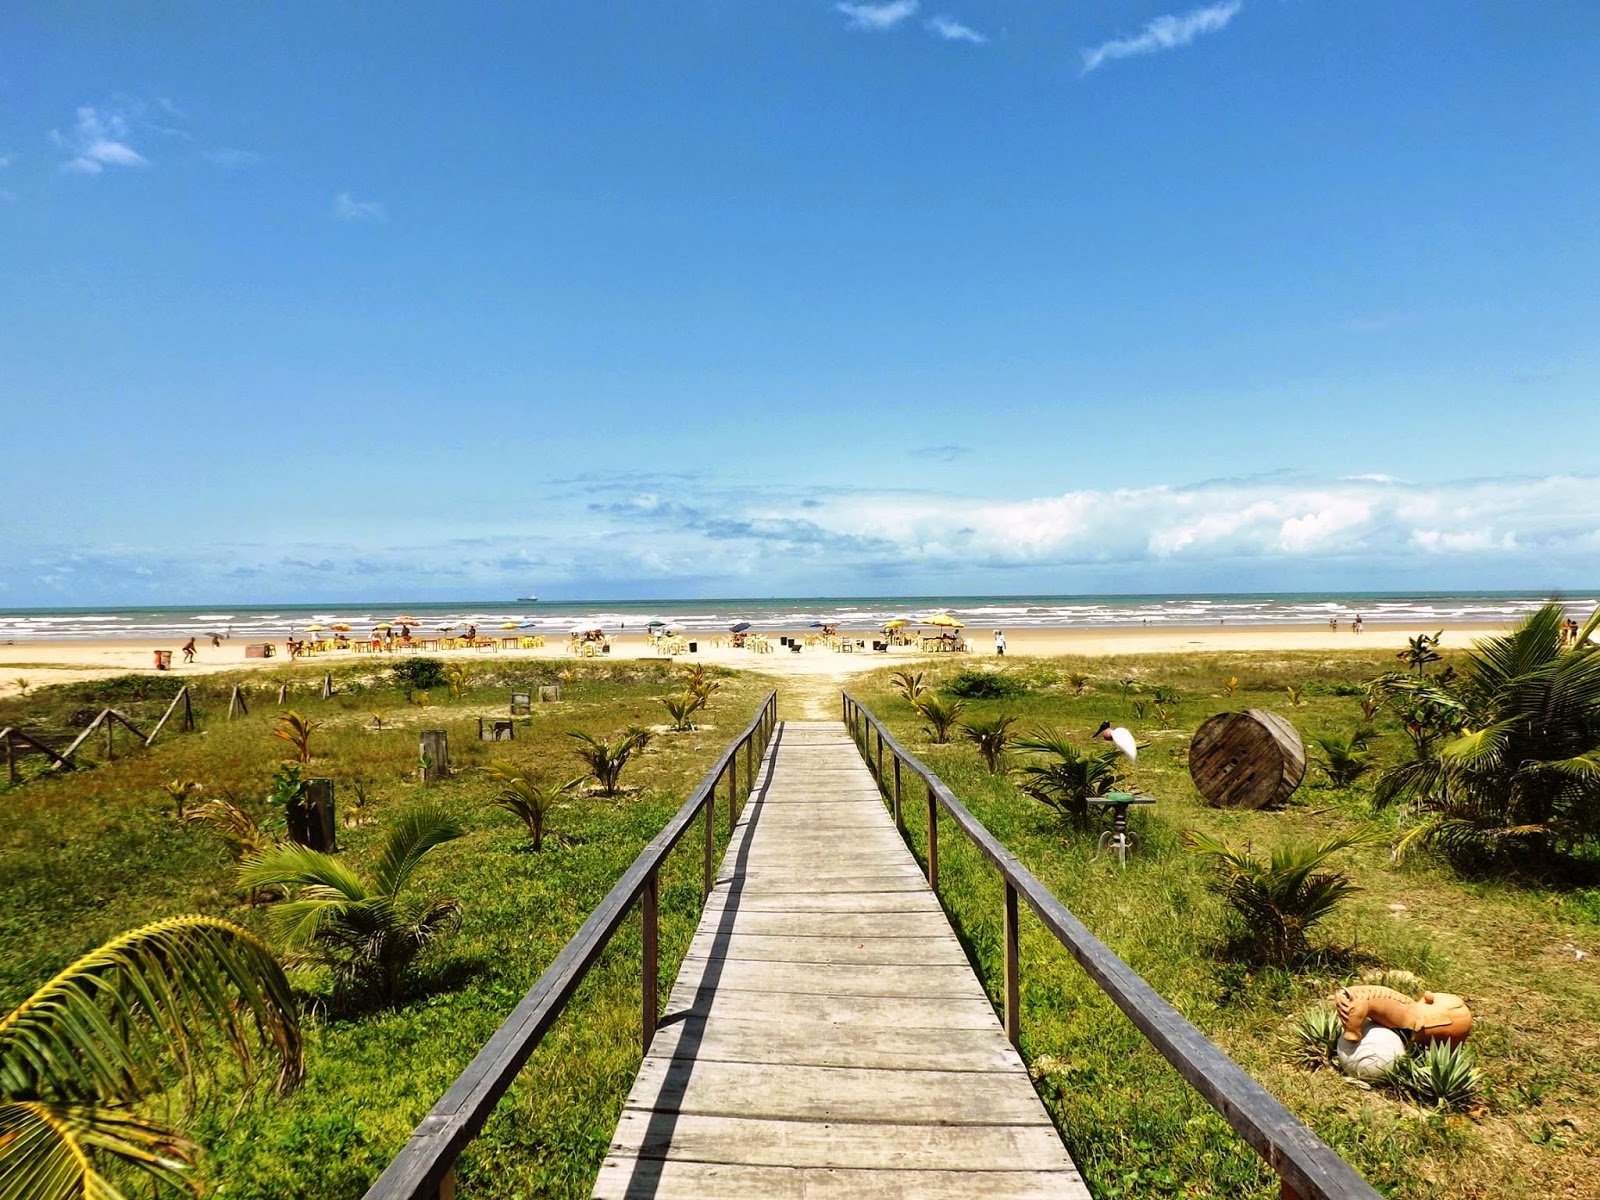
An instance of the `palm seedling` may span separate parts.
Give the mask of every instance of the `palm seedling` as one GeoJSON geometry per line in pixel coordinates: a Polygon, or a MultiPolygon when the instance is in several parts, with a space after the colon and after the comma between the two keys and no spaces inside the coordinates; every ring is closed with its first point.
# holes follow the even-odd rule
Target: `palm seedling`
{"type": "Polygon", "coordinates": [[[1305,686],[1286,685],[1285,690],[1289,705],[1296,707],[1304,706],[1305,702],[1304,698],[1305,686]]]}
{"type": "Polygon", "coordinates": [[[1369,731],[1358,729],[1346,735],[1331,733],[1314,735],[1312,740],[1318,765],[1334,787],[1349,787],[1373,767],[1369,750],[1369,731]]]}
{"type": "Polygon", "coordinates": [[[598,784],[602,795],[611,796],[616,794],[622,772],[634,751],[640,746],[636,735],[626,734],[610,740],[599,738],[585,732],[574,732],[569,735],[579,743],[577,752],[598,784]]]}
{"type": "Polygon", "coordinates": [[[1235,694],[1239,686],[1240,681],[1235,675],[1222,682],[1226,695],[1230,697],[1235,694]]]}
{"type": "Polygon", "coordinates": [[[1407,669],[1419,675],[1426,674],[1426,667],[1441,660],[1442,656],[1436,651],[1442,638],[1442,630],[1432,635],[1422,634],[1409,638],[1406,649],[1397,652],[1396,657],[1406,665],[1407,669]]]}
{"type": "Polygon", "coordinates": [[[1001,770],[1006,752],[1015,740],[1011,728],[1018,718],[1014,715],[990,715],[976,717],[969,721],[963,722],[961,727],[966,738],[974,743],[989,772],[994,775],[1001,770]]]}
{"type": "Polygon", "coordinates": [[[192,1112],[203,1084],[214,1081],[213,1050],[226,1046],[248,1087],[260,1077],[262,1063],[275,1063],[271,1086],[280,1093],[294,1088],[303,1073],[303,1050],[295,1004],[284,973],[269,949],[243,928],[217,918],[181,915],[128,931],[78,959],[0,1020],[0,1194],[19,1200],[120,1200],[126,1176],[142,1176],[156,1186],[195,1191],[187,1172],[200,1148],[171,1123],[145,1115],[140,1106],[162,1096],[179,1096],[192,1112]]]}
{"type": "Polygon", "coordinates": [[[660,701],[672,720],[672,731],[688,731],[693,729],[692,718],[695,712],[704,706],[706,700],[700,695],[690,691],[681,695],[664,697],[660,701]]]}
{"type": "Polygon", "coordinates": [[[447,668],[446,675],[447,682],[453,698],[459,700],[470,688],[473,682],[473,676],[466,666],[461,664],[452,664],[447,668]]]}
{"type": "Polygon", "coordinates": [[[946,699],[933,692],[925,692],[915,703],[915,708],[927,723],[925,730],[936,744],[949,743],[951,733],[959,715],[966,707],[963,701],[946,699]]]}
{"type": "Polygon", "coordinates": [[[1345,849],[1371,841],[1372,835],[1358,834],[1335,837],[1309,847],[1282,845],[1273,849],[1267,861],[1195,830],[1186,834],[1190,849],[1209,861],[1218,874],[1211,887],[1228,901],[1240,926],[1240,944],[1253,959],[1273,965],[1286,965],[1310,952],[1307,932],[1330,914],[1342,900],[1358,889],[1346,872],[1324,869],[1331,858],[1345,849]]]}
{"type": "Polygon", "coordinates": [[[547,817],[556,804],[583,782],[583,776],[560,783],[529,779],[520,768],[508,762],[496,760],[484,769],[493,779],[497,789],[494,799],[496,805],[516,816],[526,827],[535,852],[541,851],[547,817]]]}
{"type": "Polygon", "coordinates": [[[1090,751],[1081,749],[1056,730],[1041,728],[1015,742],[1017,748],[1044,756],[1021,767],[1019,787],[1027,795],[1053,809],[1080,828],[1087,828],[1089,820],[1088,799],[1106,794],[1114,789],[1119,780],[1120,751],[1114,747],[1090,751]]]}
{"type": "Polygon", "coordinates": [[[1088,675],[1080,673],[1068,674],[1067,681],[1073,690],[1073,694],[1081,696],[1086,692],[1091,681],[1088,675]]]}
{"type": "Polygon", "coordinates": [[[904,669],[893,672],[890,679],[891,686],[912,706],[916,708],[919,698],[928,690],[925,672],[904,669]]]}
{"type": "Polygon", "coordinates": [[[687,694],[698,698],[702,707],[708,705],[713,694],[720,689],[722,683],[712,677],[704,664],[696,664],[686,669],[683,680],[687,694]]]}
{"type": "Polygon", "coordinates": [[[406,885],[421,862],[438,847],[460,836],[462,831],[447,814],[433,807],[418,807],[400,815],[388,833],[370,877],[364,877],[332,855],[288,844],[243,862],[239,881],[248,888],[276,887],[288,890],[292,897],[271,911],[273,927],[293,964],[326,966],[333,975],[337,999],[363,994],[391,1004],[403,998],[410,970],[418,955],[459,919],[460,903],[452,897],[419,898],[406,894],[406,885]]]}
{"type": "Polygon", "coordinates": [[[303,765],[311,762],[311,739],[321,723],[310,720],[296,710],[288,709],[277,718],[277,726],[272,732],[273,736],[290,744],[296,753],[298,762],[303,765]]]}
{"type": "Polygon", "coordinates": [[[198,780],[175,778],[163,784],[162,789],[174,802],[176,816],[178,820],[186,819],[186,800],[191,796],[199,795],[205,789],[198,780]]]}

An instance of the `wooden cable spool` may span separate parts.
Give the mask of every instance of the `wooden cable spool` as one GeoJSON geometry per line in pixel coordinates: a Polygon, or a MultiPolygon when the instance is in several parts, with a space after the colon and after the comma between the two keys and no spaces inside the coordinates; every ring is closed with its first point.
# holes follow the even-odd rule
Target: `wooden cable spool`
{"type": "Polygon", "coordinates": [[[1214,805],[1237,808],[1260,809],[1283,803],[1297,788],[1305,775],[1306,761],[1303,743],[1293,725],[1281,716],[1264,710],[1252,709],[1242,713],[1225,712],[1214,715],[1200,726],[1189,745],[1188,766],[1195,786],[1205,800],[1214,805]]]}

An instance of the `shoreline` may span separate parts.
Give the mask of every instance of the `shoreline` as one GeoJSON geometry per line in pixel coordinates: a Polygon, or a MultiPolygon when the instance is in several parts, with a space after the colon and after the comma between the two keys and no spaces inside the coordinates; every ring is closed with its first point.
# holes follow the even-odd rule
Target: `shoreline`
{"type": "MultiPolygon", "coordinates": [[[[1335,632],[1325,624],[1037,627],[1007,628],[1008,658],[1152,654],[1299,651],[1398,651],[1418,632],[1435,632],[1409,624],[1368,622],[1360,635],[1344,624],[1335,632]]],[[[286,656],[246,659],[244,640],[226,640],[218,648],[199,644],[194,664],[183,665],[174,639],[57,639],[0,644],[0,697],[20,693],[19,676],[31,688],[132,673],[192,677],[249,669],[311,668],[355,663],[390,664],[409,655],[400,652],[361,654],[345,651],[305,657],[293,662],[286,656]],[[174,666],[159,673],[153,667],[155,650],[173,651],[174,666]]],[[[922,652],[913,647],[894,647],[886,653],[871,650],[874,630],[842,628],[839,633],[863,640],[867,646],[846,655],[816,644],[795,655],[777,642],[781,636],[803,638],[812,631],[802,629],[762,631],[774,647],[770,654],[713,645],[714,638],[697,635],[698,653],[678,655],[669,661],[706,663],[776,675],[843,677],[899,662],[996,662],[992,627],[965,630],[973,651],[957,655],[922,652]]],[[[569,660],[564,637],[539,649],[447,650],[426,653],[446,661],[569,660]]],[[[612,634],[610,660],[668,660],[649,645],[642,631],[612,634]]],[[[1444,627],[1446,650],[1464,649],[1478,638],[1505,632],[1512,622],[1444,627]]]]}

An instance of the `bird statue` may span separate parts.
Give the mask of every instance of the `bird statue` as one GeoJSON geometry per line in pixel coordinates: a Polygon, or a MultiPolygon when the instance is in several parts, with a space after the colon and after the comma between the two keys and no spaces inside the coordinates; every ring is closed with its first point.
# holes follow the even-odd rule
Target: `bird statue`
{"type": "Polygon", "coordinates": [[[1130,761],[1137,761],[1137,745],[1134,737],[1129,730],[1123,727],[1113,727],[1109,721],[1103,721],[1096,732],[1097,736],[1112,742],[1130,761]]]}

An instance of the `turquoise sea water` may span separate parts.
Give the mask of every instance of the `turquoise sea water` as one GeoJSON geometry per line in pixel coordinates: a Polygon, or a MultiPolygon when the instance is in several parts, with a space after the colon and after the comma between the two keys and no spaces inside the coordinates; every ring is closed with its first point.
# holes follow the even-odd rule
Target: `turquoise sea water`
{"type": "MultiPolygon", "coordinates": [[[[800,629],[820,621],[857,629],[873,628],[890,619],[949,611],[971,628],[1030,627],[1323,624],[1335,616],[1343,624],[1359,613],[1370,623],[1400,623],[1423,630],[1508,621],[1549,599],[1532,593],[1318,593],[1070,596],[1061,595],[761,598],[582,602],[463,601],[446,603],[386,602],[251,606],[123,607],[0,610],[0,643],[50,639],[163,639],[215,632],[242,639],[299,633],[309,625],[343,622],[360,631],[398,616],[416,617],[421,629],[430,631],[472,623],[486,633],[510,624],[540,632],[563,632],[576,623],[594,621],[613,631],[642,628],[651,620],[681,623],[692,632],[720,632],[736,621],[748,621],[757,629],[800,629]]],[[[1561,596],[1572,615],[1583,618],[1600,602],[1593,594],[1561,596]]]]}

